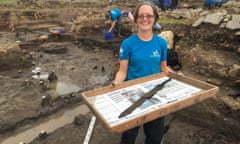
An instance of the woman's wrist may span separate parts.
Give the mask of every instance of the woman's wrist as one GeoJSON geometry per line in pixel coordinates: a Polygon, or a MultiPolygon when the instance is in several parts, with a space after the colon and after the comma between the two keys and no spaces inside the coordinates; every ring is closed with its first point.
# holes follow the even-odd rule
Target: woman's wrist
{"type": "Polygon", "coordinates": [[[120,81],[113,80],[111,83],[112,86],[114,86],[121,83],[120,81]]]}

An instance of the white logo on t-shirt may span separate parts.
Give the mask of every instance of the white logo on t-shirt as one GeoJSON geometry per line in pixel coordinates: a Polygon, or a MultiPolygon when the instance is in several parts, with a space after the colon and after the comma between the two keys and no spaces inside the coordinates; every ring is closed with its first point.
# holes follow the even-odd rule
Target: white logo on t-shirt
{"type": "Polygon", "coordinates": [[[160,57],[158,50],[154,50],[156,51],[153,51],[152,55],[149,57],[160,57]]]}

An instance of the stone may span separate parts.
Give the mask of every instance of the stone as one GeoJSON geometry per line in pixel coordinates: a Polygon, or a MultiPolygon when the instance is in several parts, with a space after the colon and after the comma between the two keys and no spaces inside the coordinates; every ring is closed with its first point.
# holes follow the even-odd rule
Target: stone
{"type": "Polygon", "coordinates": [[[43,106],[51,104],[52,100],[51,96],[42,96],[41,99],[41,105],[43,106]]]}
{"type": "Polygon", "coordinates": [[[50,82],[57,81],[58,79],[58,77],[54,71],[51,71],[49,74],[48,79],[50,82]]]}
{"type": "Polygon", "coordinates": [[[218,12],[216,13],[208,14],[205,19],[204,21],[205,23],[209,23],[215,25],[219,25],[224,18],[224,15],[226,14],[218,12]]]}
{"type": "Polygon", "coordinates": [[[74,124],[79,125],[83,125],[84,123],[84,117],[86,116],[82,115],[79,115],[75,117],[74,120],[74,124]]]}
{"type": "Polygon", "coordinates": [[[39,138],[42,139],[46,137],[47,136],[47,132],[45,130],[41,130],[41,132],[39,134],[39,138]]]}
{"type": "Polygon", "coordinates": [[[159,36],[163,37],[167,42],[169,50],[170,48],[171,50],[174,46],[174,33],[171,31],[164,31],[160,33],[159,36]]]}
{"type": "Polygon", "coordinates": [[[205,18],[206,17],[201,17],[191,25],[194,27],[197,27],[202,24],[205,18]]]}
{"type": "Polygon", "coordinates": [[[41,40],[45,40],[49,39],[49,36],[47,35],[43,35],[39,36],[40,41],[41,40]]]}
{"type": "Polygon", "coordinates": [[[238,77],[236,76],[240,75],[240,68],[232,68],[234,69],[230,69],[229,72],[229,76],[234,77],[238,77]]]}
{"type": "Polygon", "coordinates": [[[226,24],[226,28],[230,29],[231,30],[236,30],[240,29],[240,23],[239,23],[235,21],[230,21],[226,24]]]}

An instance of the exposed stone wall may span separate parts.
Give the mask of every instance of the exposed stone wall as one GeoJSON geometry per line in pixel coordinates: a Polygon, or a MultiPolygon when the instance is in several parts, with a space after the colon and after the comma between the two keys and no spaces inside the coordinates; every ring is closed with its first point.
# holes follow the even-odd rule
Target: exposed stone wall
{"type": "Polygon", "coordinates": [[[9,21],[8,20],[10,13],[11,12],[3,11],[0,10],[0,30],[3,30],[7,28],[9,21]]]}
{"type": "Polygon", "coordinates": [[[18,44],[15,44],[10,43],[6,44],[1,44],[0,47],[0,66],[1,70],[6,70],[14,67],[18,68],[24,66],[25,66],[32,64],[28,60],[24,53],[20,48],[18,44]]]}

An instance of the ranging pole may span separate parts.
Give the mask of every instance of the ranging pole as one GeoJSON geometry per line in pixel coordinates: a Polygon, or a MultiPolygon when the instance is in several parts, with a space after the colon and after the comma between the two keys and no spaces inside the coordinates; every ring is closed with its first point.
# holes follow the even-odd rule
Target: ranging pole
{"type": "Polygon", "coordinates": [[[83,144],[88,144],[91,137],[92,132],[95,124],[96,118],[95,116],[92,116],[88,129],[84,140],[83,144]]]}

